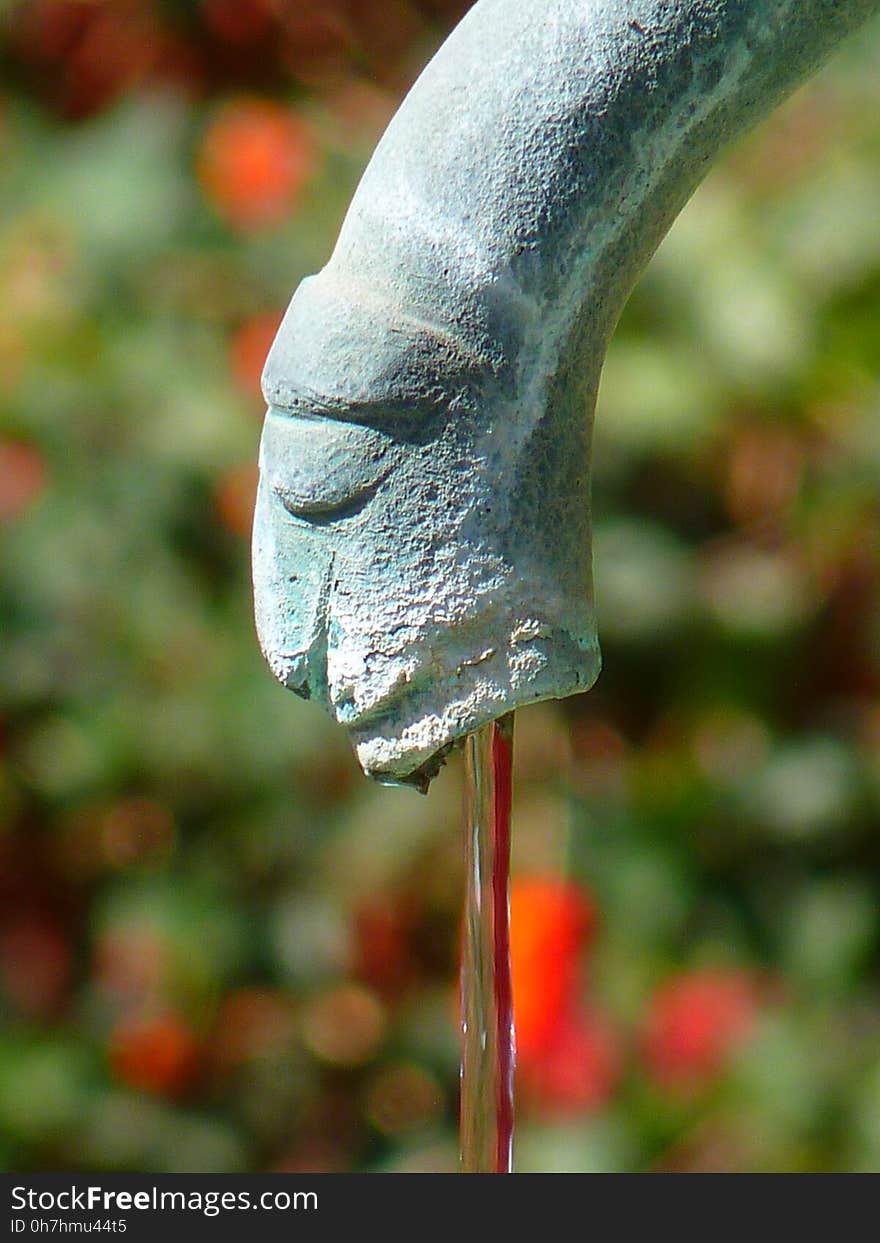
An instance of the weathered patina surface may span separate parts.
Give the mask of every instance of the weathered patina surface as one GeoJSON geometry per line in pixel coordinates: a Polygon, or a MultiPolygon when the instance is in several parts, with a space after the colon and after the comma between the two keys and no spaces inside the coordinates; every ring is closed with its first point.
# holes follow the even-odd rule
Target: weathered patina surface
{"type": "Polygon", "coordinates": [[[430,63],[392,121],[362,179],[327,267],[298,288],[266,364],[263,387],[268,404],[254,535],[254,584],[259,639],[274,673],[288,688],[321,701],[350,732],[365,771],[384,780],[426,782],[455,740],[517,706],[588,689],[600,668],[592,593],[589,489],[591,416],[606,343],[635,280],[717,153],[809,75],[852,28],[880,9],[878,0],[480,0],[430,63]]]}

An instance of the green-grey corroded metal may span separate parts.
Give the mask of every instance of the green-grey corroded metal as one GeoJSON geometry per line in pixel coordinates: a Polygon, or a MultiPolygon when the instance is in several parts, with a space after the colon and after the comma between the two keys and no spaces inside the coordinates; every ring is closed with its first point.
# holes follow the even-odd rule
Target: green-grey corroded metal
{"type": "Polygon", "coordinates": [[[591,581],[590,444],[592,410],[606,344],[632,285],[719,150],[762,117],[813,70],[852,28],[880,9],[880,0],[479,0],[421,75],[376,148],[325,268],[298,287],[267,362],[263,383],[267,404],[254,538],[254,581],[258,632],[268,662],[284,686],[324,703],[350,733],[365,771],[384,780],[427,782],[452,742],[519,705],[586,690],[600,670],[591,581]]]}

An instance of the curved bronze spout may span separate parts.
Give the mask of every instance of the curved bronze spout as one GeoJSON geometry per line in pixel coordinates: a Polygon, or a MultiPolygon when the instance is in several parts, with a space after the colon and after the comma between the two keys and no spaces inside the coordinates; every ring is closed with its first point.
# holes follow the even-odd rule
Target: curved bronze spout
{"type": "Polygon", "coordinates": [[[519,705],[588,689],[600,666],[592,599],[589,495],[591,414],[607,342],[633,284],[719,150],[765,115],[812,71],[851,29],[880,9],[880,0],[479,0],[431,62],[392,121],[362,179],[328,265],[295,294],[265,368],[266,418],[254,539],[254,577],[258,631],[268,662],[285,686],[321,700],[348,727],[365,771],[384,780],[427,782],[454,741],[519,705]]]}

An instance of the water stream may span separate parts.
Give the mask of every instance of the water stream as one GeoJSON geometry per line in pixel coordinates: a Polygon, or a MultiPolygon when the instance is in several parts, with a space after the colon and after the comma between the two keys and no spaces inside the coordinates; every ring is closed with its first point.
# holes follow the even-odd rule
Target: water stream
{"type": "Polygon", "coordinates": [[[512,775],[513,717],[512,713],[468,736],[465,751],[465,902],[461,970],[461,1168],[464,1173],[510,1173],[512,1168],[514,1041],[509,932],[510,818],[512,775]]]}

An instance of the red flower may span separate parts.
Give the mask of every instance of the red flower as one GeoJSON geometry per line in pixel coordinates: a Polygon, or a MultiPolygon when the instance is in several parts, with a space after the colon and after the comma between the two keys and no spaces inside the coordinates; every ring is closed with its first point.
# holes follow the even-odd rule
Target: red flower
{"type": "Polygon", "coordinates": [[[281,313],[269,312],[252,317],[239,327],[233,336],[229,347],[230,365],[235,380],[244,393],[250,396],[261,397],[261,376],[265,361],[281,322],[281,313]]]}
{"type": "Polygon", "coordinates": [[[414,970],[409,943],[411,933],[412,915],[406,904],[388,897],[366,902],[357,908],[354,915],[354,953],[353,974],[385,996],[392,997],[401,992],[410,981],[414,970]]]}
{"type": "Polygon", "coordinates": [[[215,489],[215,502],[221,522],[233,534],[246,538],[250,538],[258,483],[258,467],[254,464],[247,464],[227,471],[218,482],[215,489]]]}
{"type": "Polygon", "coordinates": [[[26,911],[11,920],[0,932],[0,986],[7,999],[26,1017],[43,1017],[54,1014],[66,998],[72,972],[72,952],[69,940],[60,924],[48,912],[26,911]]]}
{"type": "Polygon", "coordinates": [[[30,4],[16,6],[10,33],[12,44],[20,57],[40,70],[39,85],[66,114],[81,118],[99,112],[154,71],[170,50],[171,40],[154,6],[137,0],[33,0],[30,4]]]}
{"type": "Polygon", "coordinates": [[[514,881],[511,894],[511,952],[518,1055],[521,1066],[539,1058],[557,1035],[569,1012],[576,987],[581,953],[597,922],[594,909],[583,891],[573,884],[555,879],[530,878],[514,881]]]}
{"type": "Polygon", "coordinates": [[[272,0],[203,0],[203,14],[206,25],[225,42],[234,45],[244,45],[257,43],[272,31],[275,5],[272,0]]]}
{"type": "Polygon", "coordinates": [[[520,1075],[525,1097],[537,1111],[556,1116],[598,1112],[610,1100],[619,1077],[621,1059],[613,1029],[604,1017],[591,1010],[565,1017],[542,1051],[540,1058],[526,1061],[520,1075]]]}
{"type": "Polygon", "coordinates": [[[45,487],[46,473],[44,461],[38,450],[22,442],[9,440],[0,443],[0,522],[14,520],[34,503],[45,487]]]}
{"type": "Polygon", "coordinates": [[[196,1059],[195,1041],[191,1033],[177,1017],[171,1014],[145,1018],[130,1018],[120,1021],[112,1033],[110,1044],[110,1063],[115,1076],[132,1088],[159,1095],[176,1095],[191,1078],[196,1059]]]}
{"type": "Polygon", "coordinates": [[[204,137],[197,161],[197,171],[204,192],[216,210],[235,228],[249,230],[277,224],[290,213],[315,164],[315,146],[306,124],[292,111],[268,100],[243,99],[227,105],[210,125],[204,137]]]}
{"type": "Polygon", "coordinates": [[[738,1044],[749,1034],[757,1014],[758,1000],[755,982],[745,972],[717,969],[677,975],[666,981],[655,994],[649,1006],[643,1038],[643,1053],[649,1073],[661,1085],[675,1088],[699,1086],[723,1070],[725,1063],[738,1044]]]}

